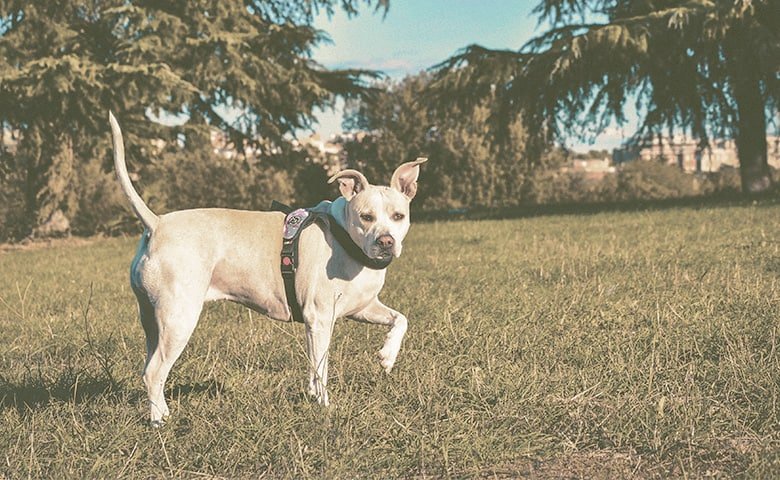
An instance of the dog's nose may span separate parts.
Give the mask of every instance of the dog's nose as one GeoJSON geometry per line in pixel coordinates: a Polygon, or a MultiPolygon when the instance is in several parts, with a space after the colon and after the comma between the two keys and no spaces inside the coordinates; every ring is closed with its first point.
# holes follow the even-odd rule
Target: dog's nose
{"type": "Polygon", "coordinates": [[[386,234],[377,238],[376,242],[381,248],[386,249],[392,248],[394,245],[394,240],[392,236],[388,234],[386,234]]]}

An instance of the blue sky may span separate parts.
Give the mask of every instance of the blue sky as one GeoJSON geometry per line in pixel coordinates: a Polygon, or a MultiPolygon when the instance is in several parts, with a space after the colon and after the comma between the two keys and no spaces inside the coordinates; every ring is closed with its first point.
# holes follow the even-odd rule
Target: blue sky
{"type": "MultiPolygon", "coordinates": [[[[314,25],[328,33],[333,43],[320,45],[313,53],[314,60],[329,68],[362,68],[378,70],[396,79],[415,74],[444,60],[465,46],[476,43],[491,48],[516,50],[532,37],[542,31],[531,12],[538,0],[391,0],[387,16],[364,7],[359,15],[350,19],[339,10],[332,18],[320,14],[314,25]]],[[[319,125],[314,128],[325,138],[341,130],[341,104],[335,112],[323,112],[318,115],[319,125]]],[[[618,128],[610,127],[607,132],[596,139],[595,147],[572,142],[569,146],[578,150],[593,148],[613,148],[620,144],[624,133],[618,128]]],[[[625,136],[633,132],[626,127],[625,136]]]]}

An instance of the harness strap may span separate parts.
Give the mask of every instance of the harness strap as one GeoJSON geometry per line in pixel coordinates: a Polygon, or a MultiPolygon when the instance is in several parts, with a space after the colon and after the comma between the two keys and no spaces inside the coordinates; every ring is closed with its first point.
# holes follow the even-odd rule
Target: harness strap
{"type": "Polygon", "coordinates": [[[273,201],[271,206],[272,210],[280,211],[286,214],[283,241],[280,255],[281,267],[281,271],[287,303],[290,309],[292,318],[295,322],[304,323],[303,313],[297,297],[295,285],[295,273],[297,269],[298,261],[298,247],[300,235],[300,231],[305,227],[304,223],[311,223],[310,215],[295,217],[303,220],[292,220],[290,216],[294,213],[291,207],[279,202],[273,201]],[[289,223],[294,223],[295,232],[288,230],[289,223]]]}
{"type": "Polygon", "coordinates": [[[326,225],[337,241],[351,257],[368,268],[378,270],[386,268],[392,262],[392,255],[384,259],[376,259],[368,257],[361,248],[356,245],[344,228],[340,226],[334,217],[328,214],[316,212],[306,209],[294,210],[290,207],[277,201],[272,201],[271,210],[286,213],[284,225],[283,240],[280,258],[282,275],[286,298],[293,320],[300,323],[304,323],[303,313],[297,297],[295,285],[295,275],[298,264],[299,242],[301,232],[316,221],[320,220],[326,225]]]}

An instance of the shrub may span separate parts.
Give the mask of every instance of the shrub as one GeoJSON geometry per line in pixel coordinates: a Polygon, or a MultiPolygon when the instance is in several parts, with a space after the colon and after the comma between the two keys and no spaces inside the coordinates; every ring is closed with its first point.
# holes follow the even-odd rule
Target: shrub
{"type": "Polygon", "coordinates": [[[308,160],[304,152],[293,152],[272,161],[248,161],[241,157],[229,158],[220,157],[207,152],[183,156],[179,154],[166,154],[159,162],[142,171],[144,177],[154,179],[146,188],[145,193],[153,210],[163,212],[191,208],[214,207],[253,210],[267,210],[273,200],[296,206],[312,206],[333,193],[333,189],[327,183],[327,175],[323,166],[308,160]]]}
{"type": "MultiPolygon", "coordinates": [[[[158,160],[141,168],[139,174],[133,176],[133,184],[153,211],[161,214],[175,210],[206,207],[218,207],[255,210],[268,210],[273,199],[295,206],[312,206],[323,199],[334,196],[335,189],[327,183],[327,175],[323,166],[310,160],[305,152],[289,152],[271,160],[248,162],[241,158],[228,159],[202,149],[198,152],[171,151],[160,154],[158,160]]],[[[66,213],[73,233],[80,235],[90,235],[98,233],[138,232],[138,224],[118,183],[111,163],[95,160],[77,165],[75,177],[74,201],[66,213]]],[[[30,232],[31,221],[25,210],[25,194],[23,177],[13,171],[0,176],[0,241],[18,241],[30,232]]]]}
{"type": "Polygon", "coordinates": [[[589,180],[580,172],[564,171],[559,169],[537,170],[527,177],[523,186],[522,203],[535,204],[575,203],[582,202],[603,202],[670,199],[727,191],[739,191],[739,172],[733,169],[725,169],[718,173],[694,175],[681,171],[678,167],[655,161],[635,161],[621,166],[615,174],[608,174],[599,180],[589,180]]]}
{"type": "Polygon", "coordinates": [[[77,209],[71,220],[71,227],[73,234],[86,235],[97,233],[112,233],[121,227],[123,221],[128,215],[127,202],[119,186],[113,171],[105,173],[98,162],[90,162],[79,166],[77,174],[78,181],[76,186],[77,204],[77,209]]]}
{"type": "Polygon", "coordinates": [[[660,199],[677,198],[696,194],[693,175],[684,173],[679,167],[671,165],[658,161],[635,161],[622,165],[618,172],[616,195],[619,200],[652,199],[660,199]]]}

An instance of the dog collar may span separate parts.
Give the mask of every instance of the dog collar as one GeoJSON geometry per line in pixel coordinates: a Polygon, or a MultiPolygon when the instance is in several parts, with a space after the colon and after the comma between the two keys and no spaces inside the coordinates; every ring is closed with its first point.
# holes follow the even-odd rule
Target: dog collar
{"type": "Polygon", "coordinates": [[[352,239],[347,231],[337,222],[336,218],[329,214],[326,215],[328,227],[334,237],[351,258],[357,261],[367,268],[378,270],[384,269],[388,267],[392,261],[394,256],[390,255],[385,259],[381,259],[368,257],[364,252],[352,239]]]}

